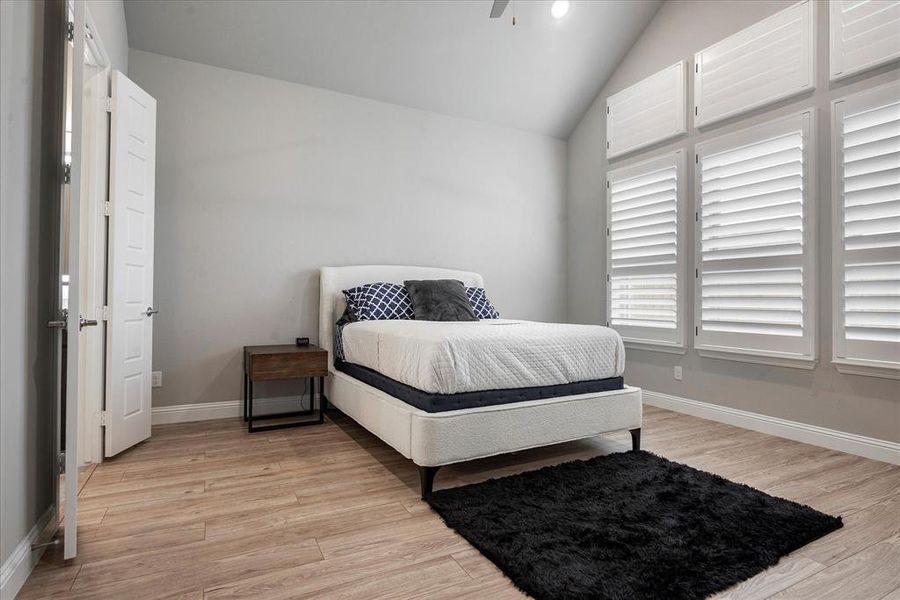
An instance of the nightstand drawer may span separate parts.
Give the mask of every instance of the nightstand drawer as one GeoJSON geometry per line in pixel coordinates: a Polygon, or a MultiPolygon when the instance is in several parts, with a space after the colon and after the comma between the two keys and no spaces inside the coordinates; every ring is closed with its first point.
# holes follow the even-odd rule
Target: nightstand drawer
{"type": "Polygon", "coordinates": [[[296,353],[288,354],[283,353],[275,354],[255,354],[250,356],[249,374],[252,381],[259,381],[311,377],[323,377],[327,375],[327,352],[296,353]]]}

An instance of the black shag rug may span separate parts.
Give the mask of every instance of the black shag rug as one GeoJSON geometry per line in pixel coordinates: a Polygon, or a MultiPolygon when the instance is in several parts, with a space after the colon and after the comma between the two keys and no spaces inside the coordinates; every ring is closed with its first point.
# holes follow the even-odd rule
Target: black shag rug
{"type": "Polygon", "coordinates": [[[699,599],[732,586],[776,564],[781,557],[843,526],[841,519],[643,451],[607,455],[584,461],[576,461],[481,483],[434,492],[427,501],[443,520],[489,558],[522,590],[538,600],[577,599],[699,599]]]}

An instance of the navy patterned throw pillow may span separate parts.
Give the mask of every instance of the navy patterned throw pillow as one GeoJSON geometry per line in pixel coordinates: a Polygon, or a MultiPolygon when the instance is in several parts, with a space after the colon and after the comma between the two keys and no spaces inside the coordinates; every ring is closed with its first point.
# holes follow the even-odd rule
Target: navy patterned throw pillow
{"type": "Polygon", "coordinates": [[[343,291],[347,306],[346,307],[345,315],[352,321],[360,320],[359,318],[360,306],[364,303],[365,293],[365,286],[360,286],[343,291]]]}
{"type": "Polygon", "coordinates": [[[496,319],[500,318],[499,312],[495,308],[488,299],[484,288],[471,287],[467,287],[465,291],[468,299],[472,307],[475,317],[479,319],[496,319]]]}
{"type": "Polygon", "coordinates": [[[381,282],[364,285],[344,291],[348,307],[355,320],[377,320],[414,319],[414,314],[410,297],[404,286],[400,284],[381,282]]]}

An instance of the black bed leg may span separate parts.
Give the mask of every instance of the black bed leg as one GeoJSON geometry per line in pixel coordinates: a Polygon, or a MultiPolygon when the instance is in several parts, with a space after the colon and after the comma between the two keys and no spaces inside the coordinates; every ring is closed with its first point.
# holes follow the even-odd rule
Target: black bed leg
{"type": "Polygon", "coordinates": [[[418,466],[420,478],[421,492],[421,498],[424,499],[432,493],[434,480],[439,467],[435,466],[418,466]]]}
{"type": "Polygon", "coordinates": [[[640,450],[641,440],[641,428],[636,428],[630,430],[632,441],[632,446],[634,451],[640,450]]]}

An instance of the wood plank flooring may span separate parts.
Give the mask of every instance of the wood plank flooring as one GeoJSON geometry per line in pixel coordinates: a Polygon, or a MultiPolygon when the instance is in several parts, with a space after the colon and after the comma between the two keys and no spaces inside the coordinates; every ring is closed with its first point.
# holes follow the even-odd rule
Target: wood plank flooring
{"type": "MultiPolygon", "coordinates": [[[[66,564],[48,552],[20,593],[20,598],[155,598],[208,599],[237,598],[356,598],[501,599],[523,597],[494,565],[451,530],[418,498],[418,475],[411,463],[350,420],[335,412],[322,426],[248,434],[238,419],[153,427],[153,438],[94,469],[79,493],[79,556],[66,564]]],[[[652,452],[844,517],[844,528],[784,558],[777,566],[717,596],[721,599],[808,598],[900,600],[900,467],[852,456],[646,406],[642,446],[652,452]]],[[[437,474],[437,489],[630,448],[629,434],[622,433],[448,467],[437,474]]]]}

